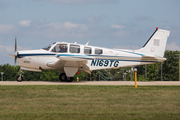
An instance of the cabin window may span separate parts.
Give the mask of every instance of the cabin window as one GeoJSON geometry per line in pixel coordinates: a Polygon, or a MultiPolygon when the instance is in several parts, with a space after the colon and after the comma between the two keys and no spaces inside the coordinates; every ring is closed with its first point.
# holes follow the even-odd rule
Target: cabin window
{"type": "Polygon", "coordinates": [[[67,51],[67,44],[58,44],[51,50],[54,52],[66,53],[67,51]]]}
{"type": "Polygon", "coordinates": [[[103,53],[102,49],[95,49],[95,54],[102,54],[103,53]]]}
{"type": "Polygon", "coordinates": [[[70,45],[70,52],[73,53],[80,53],[80,46],[78,45],[70,45]]]}
{"type": "Polygon", "coordinates": [[[89,47],[84,47],[84,53],[87,54],[91,54],[91,48],[89,47]]]}

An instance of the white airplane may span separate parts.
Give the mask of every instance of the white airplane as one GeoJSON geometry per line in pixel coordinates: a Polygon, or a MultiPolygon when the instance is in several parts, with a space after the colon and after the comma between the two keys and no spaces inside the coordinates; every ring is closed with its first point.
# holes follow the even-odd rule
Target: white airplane
{"type": "MultiPolygon", "coordinates": [[[[15,52],[9,55],[15,58],[15,64],[17,60],[21,70],[25,70],[32,71],[42,72],[42,70],[58,70],[60,74],[59,77],[60,80],[70,82],[73,80],[73,76],[79,71],[84,71],[90,74],[92,70],[105,69],[124,67],[148,64],[152,64],[156,62],[161,62],[167,59],[163,57],[166,45],[167,39],[170,33],[170,31],[160,29],[156,28],[155,32],[152,35],[142,48],[137,50],[114,49],[105,48],[93,46],[89,46],[88,43],[85,45],[74,43],[59,42],[55,42],[46,47],[39,50],[35,50],[17,51],[17,44],[15,38],[15,52]]],[[[19,82],[23,80],[21,73],[17,78],[19,82]]]]}

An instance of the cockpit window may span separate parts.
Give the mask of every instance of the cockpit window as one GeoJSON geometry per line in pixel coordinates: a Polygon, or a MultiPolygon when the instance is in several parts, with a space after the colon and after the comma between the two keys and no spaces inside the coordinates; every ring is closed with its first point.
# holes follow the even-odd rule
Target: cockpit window
{"type": "Polygon", "coordinates": [[[50,44],[47,46],[41,49],[47,50],[48,51],[51,47],[51,46],[55,44],[57,42],[53,42],[55,43],[50,44]]]}
{"type": "Polygon", "coordinates": [[[57,44],[52,50],[52,52],[56,52],[65,53],[67,52],[67,44],[57,44]]]}

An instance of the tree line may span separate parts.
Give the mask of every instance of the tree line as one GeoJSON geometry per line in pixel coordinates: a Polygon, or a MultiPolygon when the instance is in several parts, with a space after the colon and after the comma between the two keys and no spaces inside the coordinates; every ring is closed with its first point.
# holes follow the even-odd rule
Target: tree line
{"type": "MultiPolygon", "coordinates": [[[[113,69],[109,69],[103,70],[105,69],[99,70],[93,70],[91,74],[83,72],[77,73],[75,74],[74,79],[75,80],[76,80],[78,76],[80,81],[100,81],[98,80],[105,81],[117,81],[128,80],[126,81],[134,80],[134,77],[133,72],[131,67],[122,67],[124,68],[113,69]]],[[[164,56],[167,60],[163,62],[162,61],[162,66],[163,80],[166,81],[178,81],[179,75],[179,59],[175,58],[178,57],[175,55],[179,54],[179,51],[174,51],[166,50],[164,56]]],[[[25,71],[23,73],[23,79],[26,81],[59,81],[59,71],[53,70],[43,70],[43,72],[39,72],[25,71]]],[[[8,81],[12,81],[16,80],[16,77],[19,73],[20,68],[21,67],[12,65],[6,64],[2,65],[0,65],[0,72],[4,72],[3,76],[3,80],[8,81]]],[[[147,78],[146,80],[149,81],[160,81],[161,79],[161,63],[157,62],[159,63],[151,64],[147,65],[147,70],[146,74],[147,78]]],[[[138,80],[141,81],[145,81],[145,64],[140,66],[133,66],[137,68],[138,72],[137,71],[138,80]]]]}

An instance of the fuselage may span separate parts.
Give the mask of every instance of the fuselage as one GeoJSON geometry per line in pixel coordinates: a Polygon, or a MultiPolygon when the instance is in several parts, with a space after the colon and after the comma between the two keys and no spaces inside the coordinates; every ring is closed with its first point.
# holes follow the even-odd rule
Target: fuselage
{"type": "Polygon", "coordinates": [[[84,45],[73,43],[60,42],[56,42],[42,49],[38,50],[34,50],[18,51],[18,62],[19,66],[27,68],[36,69],[46,69],[63,70],[63,65],[59,65],[54,67],[48,64],[53,63],[54,63],[60,60],[68,61],[72,61],[72,62],[76,61],[80,67],[79,63],[80,64],[86,64],[89,68],[89,70],[104,69],[111,68],[115,68],[122,67],[139,65],[144,64],[150,64],[158,61],[162,61],[166,60],[163,58],[159,58],[159,60],[152,57],[149,57],[149,59],[143,57],[148,55],[146,55],[142,53],[137,53],[136,51],[130,50],[124,50],[122,49],[118,50],[106,48],[84,45]],[[65,50],[61,52],[59,46],[61,45],[63,46],[65,50]]]}

